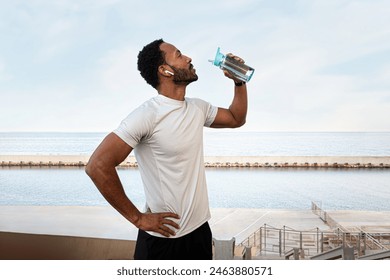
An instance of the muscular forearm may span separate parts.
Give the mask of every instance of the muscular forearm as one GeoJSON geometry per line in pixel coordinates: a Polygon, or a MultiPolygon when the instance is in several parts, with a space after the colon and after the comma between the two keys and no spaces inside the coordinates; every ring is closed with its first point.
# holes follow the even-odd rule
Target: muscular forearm
{"type": "Polygon", "coordinates": [[[116,170],[114,166],[108,167],[99,166],[98,164],[89,163],[86,170],[88,174],[100,192],[109,203],[122,215],[128,220],[136,226],[141,214],[141,213],[130,200],[126,195],[116,170]]]}
{"type": "Polygon", "coordinates": [[[168,212],[164,213],[150,213],[146,214],[139,211],[126,195],[117,173],[115,167],[111,166],[108,167],[96,165],[90,162],[87,166],[86,171],[98,189],[107,201],[123,216],[138,228],[157,232],[167,237],[176,234],[173,230],[165,225],[170,225],[175,228],[179,228],[178,224],[168,218],[180,219],[177,214],[168,212]]]}
{"type": "Polygon", "coordinates": [[[237,126],[242,126],[245,122],[246,120],[247,108],[248,101],[247,103],[247,89],[245,84],[241,86],[234,86],[234,97],[232,103],[229,108],[230,111],[237,123],[237,126]]]}
{"type": "Polygon", "coordinates": [[[164,213],[141,213],[126,195],[119,177],[115,168],[131,153],[132,148],[113,133],[110,133],[103,141],[92,155],[87,165],[85,170],[105,199],[123,216],[137,227],[143,230],[157,232],[168,237],[176,233],[166,225],[169,225],[175,228],[179,228],[178,224],[169,218],[179,219],[178,215],[170,212],[164,213]]]}

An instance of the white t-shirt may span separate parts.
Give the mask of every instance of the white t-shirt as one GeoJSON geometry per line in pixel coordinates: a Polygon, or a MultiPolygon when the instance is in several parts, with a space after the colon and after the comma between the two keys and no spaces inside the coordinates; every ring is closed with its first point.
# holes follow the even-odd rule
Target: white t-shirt
{"type": "MultiPolygon", "coordinates": [[[[175,100],[160,94],[147,101],[128,115],[114,132],[124,141],[134,149],[144,187],[146,199],[146,209],[150,209],[151,213],[162,212],[172,212],[180,215],[178,222],[180,229],[174,229],[176,233],[175,238],[188,234],[210,219],[210,214],[204,166],[203,149],[203,127],[211,125],[215,118],[218,108],[202,100],[194,98],[187,98],[183,101],[175,100]]],[[[163,237],[160,233],[148,232],[155,236],[163,237]]]]}

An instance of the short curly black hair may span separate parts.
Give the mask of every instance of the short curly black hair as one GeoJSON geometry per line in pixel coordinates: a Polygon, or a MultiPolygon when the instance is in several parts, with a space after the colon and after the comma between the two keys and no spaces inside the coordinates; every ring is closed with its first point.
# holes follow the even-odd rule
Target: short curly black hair
{"type": "Polygon", "coordinates": [[[165,62],[164,52],[160,48],[160,44],[164,43],[163,39],[159,39],[154,41],[143,47],[143,49],[139,52],[138,57],[138,69],[141,75],[146,81],[149,84],[156,89],[159,85],[158,71],[158,67],[165,62]]]}

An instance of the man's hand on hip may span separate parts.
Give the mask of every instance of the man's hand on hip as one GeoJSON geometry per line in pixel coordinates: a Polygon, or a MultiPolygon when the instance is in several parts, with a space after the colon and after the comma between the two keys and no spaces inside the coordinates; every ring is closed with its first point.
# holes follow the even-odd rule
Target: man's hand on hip
{"type": "Polygon", "coordinates": [[[141,214],[138,220],[135,224],[135,226],[142,230],[147,231],[152,231],[160,234],[166,237],[175,236],[175,231],[171,228],[167,226],[169,225],[179,230],[179,225],[175,222],[167,218],[179,219],[180,217],[176,214],[170,212],[160,213],[152,213],[146,212],[148,213],[141,213],[141,214]]]}

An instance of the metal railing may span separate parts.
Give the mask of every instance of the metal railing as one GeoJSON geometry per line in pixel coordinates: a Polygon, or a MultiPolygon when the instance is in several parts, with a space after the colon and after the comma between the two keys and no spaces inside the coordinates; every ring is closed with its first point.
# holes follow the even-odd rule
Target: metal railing
{"type": "Polygon", "coordinates": [[[324,233],[317,228],[310,231],[298,231],[285,226],[282,229],[276,228],[265,223],[264,225],[238,245],[241,246],[252,247],[256,248],[256,255],[267,255],[267,253],[276,254],[283,257],[287,252],[297,248],[303,253],[300,253],[301,256],[312,256],[323,251],[324,249],[322,240],[324,239],[324,233]]]}
{"type": "Polygon", "coordinates": [[[369,233],[365,231],[359,227],[355,227],[355,231],[350,232],[343,227],[333,219],[330,215],[314,202],[311,203],[313,213],[317,215],[322,220],[332,228],[338,237],[342,236],[342,244],[346,244],[357,247],[357,255],[360,256],[365,254],[366,250],[386,250],[390,249],[390,246],[384,245],[382,239],[390,244],[390,233],[369,233]]]}
{"type": "Polygon", "coordinates": [[[276,228],[266,223],[238,245],[253,248],[251,252],[255,252],[254,256],[265,256],[268,254],[279,255],[279,257],[294,256],[294,259],[301,258],[309,258],[333,250],[343,248],[352,248],[354,255],[358,257],[375,252],[385,251],[390,249],[390,233],[367,233],[357,226],[353,232],[349,232],[343,227],[329,216],[327,212],[321,209],[316,203],[312,202],[312,211],[333,229],[329,231],[321,231],[317,228],[311,230],[301,231],[295,230],[286,226],[282,228],[276,228]]]}
{"type": "Polygon", "coordinates": [[[339,246],[354,248],[354,252],[357,257],[364,255],[368,252],[375,252],[389,250],[388,246],[382,244],[380,241],[384,241],[388,242],[390,239],[390,233],[384,233],[346,232],[342,229],[338,228],[333,231],[321,231],[317,228],[312,230],[304,231],[298,231],[285,226],[282,228],[276,228],[268,224],[265,224],[236,246],[242,246],[254,248],[254,256],[278,255],[284,257],[291,254],[294,249],[299,250],[299,258],[309,258],[317,255],[341,247],[339,246]]]}

